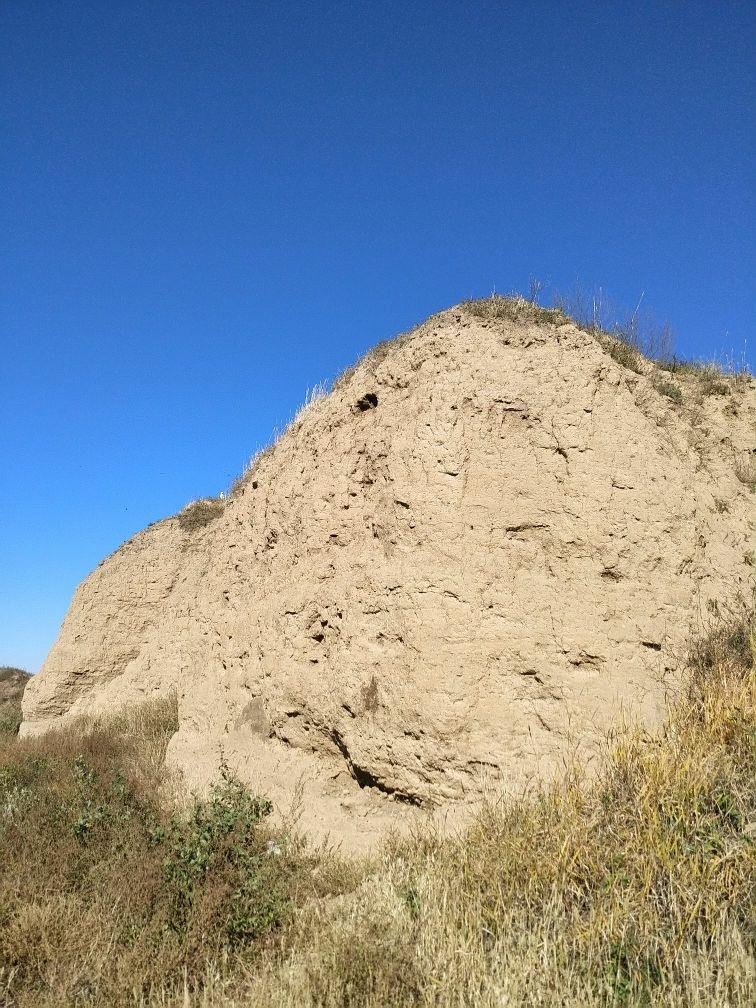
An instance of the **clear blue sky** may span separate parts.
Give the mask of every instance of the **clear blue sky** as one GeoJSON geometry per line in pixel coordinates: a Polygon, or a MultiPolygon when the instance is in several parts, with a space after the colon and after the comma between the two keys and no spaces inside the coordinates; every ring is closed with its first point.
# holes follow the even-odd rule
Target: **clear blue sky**
{"type": "Polygon", "coordinates": [[[0,199],[1,323],[0,663],[37,668],[51,644],[76,584],[110,551],[144,525],[227,486],[256,448],[292,415],[308,387],[335,375],[374,343],[463,298],[526,286],[531,273],[558,288],[601,284],[622,304],[644,298],[676,328],[679,352],[691,356],[746,351],[753,363],[753,130],[755,6],[744,2],[327,2],[4,0],[0,7],[0,199]]]}

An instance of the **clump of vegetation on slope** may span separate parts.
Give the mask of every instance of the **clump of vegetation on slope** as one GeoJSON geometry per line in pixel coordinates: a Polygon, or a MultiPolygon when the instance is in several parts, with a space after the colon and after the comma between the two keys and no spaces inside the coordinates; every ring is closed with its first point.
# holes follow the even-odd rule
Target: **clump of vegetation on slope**
{"type": "Polygon", "coordinates": [[[346,864],[268,826],[268,805],[227,775],[209,798],[182,809],[171,801],[160,759],[174,722],[165,708],[87,735],[72,730],[39,741],[6,741],[0,748],[0,998],[20,1008],[60,1005],[247,1006],[371,1006],[377,1008],[420,1006],[655,1006],[695,1008],[751,1005],[754,997],[754,872],[756,868],[756,690],[753,615],[727,612],[690,652],[689,670],[662,731],[653,735],[633,727],[614,734],[601,775],[589,782],[578,775],[537,794],[486,809],[466,832],[446,839],[431,830],[387,844],[375,861],[346,864]]]}
{"type": "MultiPolygon", "coordinates": [[[[612,303],[601,287],[589,293],[576,284],[569,294],[555,293],[553,302],[578,326],[594,335],[608,354],[624,367],[637,373],[644,373],[644,362],[653,362],[658,370],[673,374],[678,381],[690,382],[697,396],[726,396],[736,389],[741,389],[750,377],[745,361],[736,362],[732,354],[724,364],[714,361],[684,360],[676,356],[674,333],[670,324],[658,322],[652,312],[642,306],[643,294],[632,311],[623,310],[612,303]]],[[[682,392],[679,386],[656,378],[667,387],[658,389],[678,404],[682,401],[682,392]]]]}
{"type": "Polygon", "coordinates": [[[225,498],[205,498],[188,504],[177,516],[178,524],[184,531],[193,532],[211,523],[223,513],[225,506],[225,498]]]}
{"type": "Polygon", "coordinates": [[[560,306],[549,308],[540,306],[536,301],[515,293],[505,296],[494,293],[489,297],[462,302],[462,307],[471,314],[481,318],[525,323],[532,322],[538,323],[565,324],[572,321],[560,306]]]}
{"type": "Polygon", "coordinates": [[[3,666],[0,670],[0,735],[16,735],[21,721],[21,702],[25,686],[28,680],[28,674],[23,670],[15,667],[3,666]]]}

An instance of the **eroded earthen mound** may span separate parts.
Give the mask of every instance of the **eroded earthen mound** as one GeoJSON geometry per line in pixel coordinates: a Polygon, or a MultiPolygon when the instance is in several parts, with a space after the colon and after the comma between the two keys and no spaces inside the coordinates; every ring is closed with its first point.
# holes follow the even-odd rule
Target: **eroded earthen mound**
{"type": "Polygon", "coordinates": [[[725,601],[749,589],[754,570],[752,478],[756,384],[748,379],[713,381],[696,373],[667,375],[645,360],[607,353],[607,342],[548,312],[498,313],[462,305],[433,317],[410,333],[375,349],[325,397],[308,405],[274,446],[259,457],[228,500],[200,502],[138,534],[99,566],[77,591],[56,645],[25,693],[23,734],[38,733],[71,716],[107,710],[177,690],[180,726],[168,753],[192,786],[206,784],[223,761],[284,809],[298,805],[304,826],[359,845],[384,824],[423,809],[463,808],[489,791],[522,787],[537,775],[552,774],[575,747],[584,747],[623,710],[654,722],[691,625],[713,600],[725,601]]]}

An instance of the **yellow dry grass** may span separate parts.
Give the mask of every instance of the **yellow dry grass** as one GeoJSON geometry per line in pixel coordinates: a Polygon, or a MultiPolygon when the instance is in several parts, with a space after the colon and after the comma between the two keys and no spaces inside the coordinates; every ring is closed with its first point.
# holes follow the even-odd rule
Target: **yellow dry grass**
{"type": "MultiPolygon", "coordinates": [[[[672,1008],[740,1008],[756,1001],[754,962],[754,886],[756,863],[756,685],[753,616],[741,611],[720,614],[717,624],[691,648],[687,678],[671,702],[665,728],[654,736],[632,725],[612,734],[601,775],[588,782],[576,771],[562,783],[532,796],[486,808],[468,830],[449,838],[430,831],[388,842],[372,862],[344,864],[325,852],[310,852],[291,836],[278,836],[287,849],[289,910],[247,944],[230,948],[208,929],[203,940],[168,939],[156,924],[162,903],[159,867],[140,854],[126,882],[95,858],[82,879],[71,879],[65,860],[79,856],[66,814],[26,812],[13,837],[35,828],[46,830],[0,863],[0,1001],[21,1008],[75,1004],[221,1008],[410,1008],[479,1008],[641,1006],[672,1008]],[[154,901],[154,912],[133,904],[133,889],[154,901]]],[[[1,773],[41,756],[44,742],[5,744],[0,750],[1,773]]],[[[143,789],[151,788],[137,750],[122,741],[107,756],[136,761],[143,789]]],[[[151,766],[159,762],[161,730],[152,730],[151,766]]],[[[220,917],[204,908],[198,918],[204,928],[217,927],[220,917]]],[[[56,742],[61,767],[73,752],[70,740],[56,742]]],[[[9,827],[0,821],[0,841],[5,855],[9,827]]],[[[99,857],[113,856],[113,836],[99,857]]]]}

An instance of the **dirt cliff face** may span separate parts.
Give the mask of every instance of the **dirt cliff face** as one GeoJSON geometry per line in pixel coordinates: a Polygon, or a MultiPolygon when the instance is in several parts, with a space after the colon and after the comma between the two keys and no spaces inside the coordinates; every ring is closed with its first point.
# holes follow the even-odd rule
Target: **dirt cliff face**
{"type": "Polygon", "coordinates": [[[463,306],[433,317],[410,333],[377,348],[325,396],[304,409],[275,446],[260,456],[228,500],[201,502],[137,535],[103,563],[79,588],[45,667],[25,690],[23,734],[39,733],[67,717],[106,710],[177,689],[181,724],[168,752],[191,786],[204,786],[224,762],[285,810],[295,804],[305,827],[360,846],[385,826],[429,809],[460,809],[497,790],[522,788],[536,776],[555,773],[575,748],[587,758],[595,734],[624,711],[654,722],[689,630],[712,603],[752,590],[754,568],[752,489],[756,384],[748,379],[708,381],[694,374],[667,375],[641,359],[628,368],[614,359],[596,337],[545,311],[532,318],[492,318],[463,306]]]}

